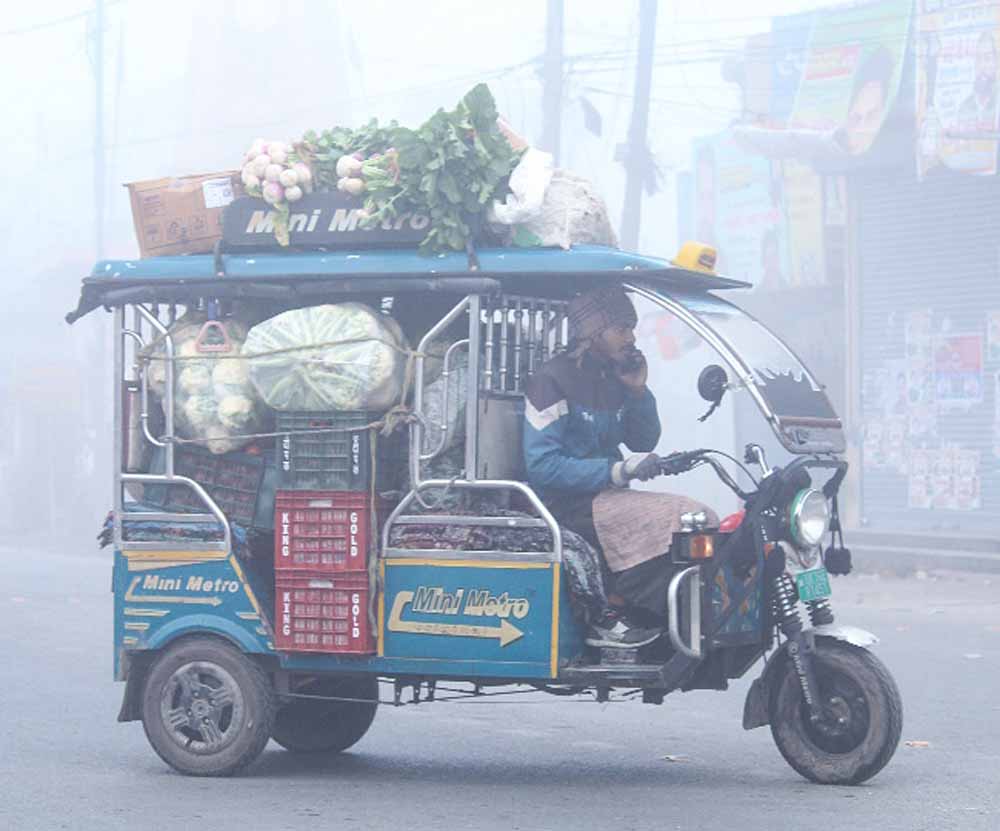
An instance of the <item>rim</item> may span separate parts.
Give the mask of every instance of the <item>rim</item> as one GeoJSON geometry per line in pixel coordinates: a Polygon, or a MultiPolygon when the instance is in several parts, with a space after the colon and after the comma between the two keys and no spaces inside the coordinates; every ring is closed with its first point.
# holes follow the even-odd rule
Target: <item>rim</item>
{"type": "Polygon", "coordinates": [[[245,699],[234,677],[219,665],[207,662],[190,662],[178,667],[161,689],[160,713],[163,724],[170,738],[183,750],[194,755],[210,755],[220,752],[232,744],[238,737],[246,709],[245,699]]]}
{"type": "Polygon", "coordinates": [[[808,708],[803,699],[799,706],[799,716],[806,737],[819,749],[827,754],[840,755],[849,753],[857,749],[867,737],[871,722],[871,715],[868,701],[861,687],[851,676],[817,665],[817,676],[824,716],[817,722],[811,722],[808,708]]]}

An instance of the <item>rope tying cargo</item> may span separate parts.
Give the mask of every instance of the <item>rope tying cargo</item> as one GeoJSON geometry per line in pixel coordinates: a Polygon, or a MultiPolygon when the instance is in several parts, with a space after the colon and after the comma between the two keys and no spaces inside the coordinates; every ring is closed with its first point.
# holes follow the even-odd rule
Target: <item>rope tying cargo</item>
{"type": "MultiPolygon", "coordinates": [[[[362,429],[378,431],[383,435],[389,435],[402,426],[408,425],[419,418],[407,404],[415,378],[415,360],[419,357],[427,358],[427,354],[415,350],[403,348],[394,343],[376,338],[351,338],[282,348],[264,352],[244,354],[206,353],[195,355],[170,357],[160,354],[153,354],[152,350],[166,339],[166,335],[161,334],[155,339],[135,358],[143,372],[152,361],[174,361],[251,360],[302,351],[322,349],[355,343],[365,343],[375,339],[407,357],[399,402],[388,410],[382,418],[361,426],[320,428],[291,431],[295,435],[322,434],[355,432],[362,429]]],[[[165,436],[161,439],[179,445],[273,438],[289,435],[290,431],[256,433],[234,434],[225,436],[184,438],[177,436],[165,436]]],[[[339,362],[326,361],[333,367],[339,362]]]]}

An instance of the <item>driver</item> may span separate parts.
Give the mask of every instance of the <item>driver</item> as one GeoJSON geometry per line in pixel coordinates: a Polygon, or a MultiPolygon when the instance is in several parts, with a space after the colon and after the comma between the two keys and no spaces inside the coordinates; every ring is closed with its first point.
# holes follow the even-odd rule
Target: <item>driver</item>
{"type": "MultiPolygon", "coordinates": [[[[646,384],[648,371],[645,358],[635,345],[636,311],[622,287],[600,288],[573,299],[569,305],[570,347],[544,364],[527,383],[524,434],[524,452],[529,481],[558,521],[601,550],[613,580],[614,593],[628,610],[629,619],[618,613],[618,623],[628,630],[630,619],[662,625],[666,614],[667,585],[674,570],[666,553],[683,513],[704,510],[713,526],[719,521],[713,510],[687,497],[629,489],[631,480],[647,481],[659,473],[660,458],[653,451],[662,435],[656,401],[646,384]],[[624,458],[619,448],[623,444],[633,453],[624,458]]],[[[586,642],[615,639],[599,625],[592,625],[586,642]]]]}

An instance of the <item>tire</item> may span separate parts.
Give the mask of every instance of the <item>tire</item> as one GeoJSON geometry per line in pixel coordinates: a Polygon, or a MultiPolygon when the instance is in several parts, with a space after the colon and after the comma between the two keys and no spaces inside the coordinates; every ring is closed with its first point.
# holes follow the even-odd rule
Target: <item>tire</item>
{"type": "Polygon", "coordinates": [[[834,639],[819,637],[816,642],[813,662],[826,717],[818,726],[811,723],[792,661],[787,659],[780,679],[773,689],[770,704],[771,732],[779,751],[792,768],[811,781],[824,784],[856,785],[868,780],[886,765],[896,750],[902,730],[902,704],[898,690],[886,667],[867,650],[834,639]]]}
{"type": "MultiPolygon", "coordinates": [[[[371,726],[377,710],[377,703],[371,704],[303,698],[294,698],[278,710],[271,737],[286,750],[306,754],[334,754],[344,751],[362,738],[371,726]]],[[[330,696],[377,701],[378,693],[378,679],[373,677],[347,679],[335,678],[317,679],[295,691],[311,695],[330,696]]]]}
{"type": "Polygon", "coordinates": [[[258,757],[266,745],[273,725],[275,708],[272,684],[260,666],[233,645],[213,637],[192,637],[169,647],[153,663],[146,678],[141,705],[144,730],[152,747],[167,764],[182,773],[195,776],[227,776],[240,772],[258,757]]]}

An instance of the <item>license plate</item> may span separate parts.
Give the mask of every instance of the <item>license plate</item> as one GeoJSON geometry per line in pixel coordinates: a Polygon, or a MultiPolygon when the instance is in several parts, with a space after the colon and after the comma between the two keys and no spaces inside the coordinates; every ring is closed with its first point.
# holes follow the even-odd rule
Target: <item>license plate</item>
{"type": "Polygon", "coordinates": [[[824,566],[799,573],[796,577],[797,587],[800,599],[804,602],[822,599],[831,595],[831,589],[827,572],[824,566]]]}

